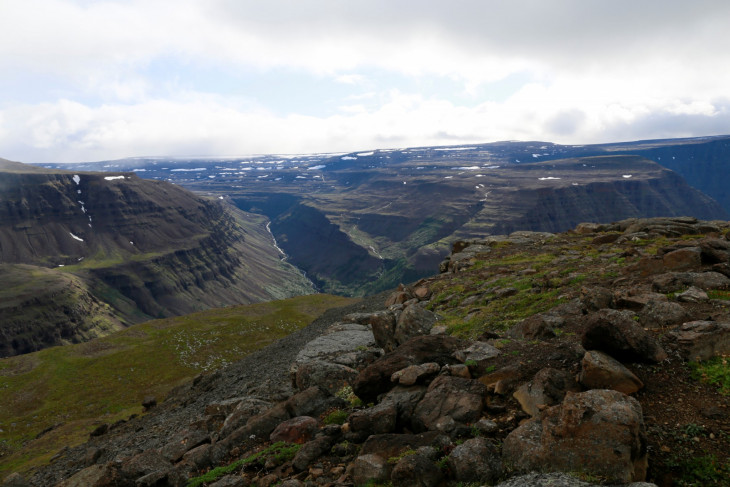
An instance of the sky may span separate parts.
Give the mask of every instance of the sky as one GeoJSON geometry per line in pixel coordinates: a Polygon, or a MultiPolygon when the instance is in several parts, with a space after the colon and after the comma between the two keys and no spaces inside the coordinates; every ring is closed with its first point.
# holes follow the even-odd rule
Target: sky
{"type": "Polygon", "coordinates": [[[511,140],[534,140],[573,144],[730,134],[730,3],[725,0],[438,0],[0,0],[0,157],[23,162],[83,162],[139,156],[211,156],[343,152],[431,145],[448,145],[511,140]]]}

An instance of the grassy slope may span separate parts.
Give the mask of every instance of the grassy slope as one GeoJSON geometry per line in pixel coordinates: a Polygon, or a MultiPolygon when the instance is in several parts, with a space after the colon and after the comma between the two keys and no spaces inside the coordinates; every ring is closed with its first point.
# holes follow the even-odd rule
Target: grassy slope
{"type": "Polygon", "coordinates": [[[308,295],[272,302],[210,310],[181,317],[150,321],[93,341],[77,345],[51,348],[34,353],[0,360],[0,471],[22,471],[47,462],[61,447],[81,443],[99,422],[109,423],[142,412],[140,404],[144,396],[153,395],[161,400],[174,386],[189,380],[202,371],[218,368],[305,326],[326,309],[347,304],[352,300],[328,295],[308,295]],[[42,431],[52,429],[36,438],[42,431]]]}

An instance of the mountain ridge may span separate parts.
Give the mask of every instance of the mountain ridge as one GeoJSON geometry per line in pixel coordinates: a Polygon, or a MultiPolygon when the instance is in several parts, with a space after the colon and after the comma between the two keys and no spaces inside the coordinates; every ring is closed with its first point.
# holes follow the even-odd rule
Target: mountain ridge
{"type": "Polygon", "coordinates": [[[180,187],[165,182],[144,180],[131,173],[97,173],[29,169],[18,163],[4,162],[0,174],[0,265],[7,276],[22,274],[27,279],[15,279],[16,285],[4,293],[32,294],[22,287],[33,286],[34,292],[49,300],[47,308],[40,307],[34,316],[5,303],[1,307],[7,344],[17,343],[11,353],[20,353],[55,344],[79,340],[151,318],[183,314],[205,308],[280,298],[313,291],[304,275],[282,260],[261,217],[244,213],[221,200],[201,198],[180,187]],[[76,311],[58,314],[54,307],[54,295],[43,288],[39,276],[53,273],[67,275],[82,292],[88,305],[76,311]],[[37,328],[37,333],[17,329],[18,316],[30,319],[27,329],[37,328]],[[94,316],[99,309],[103,310],[96,323],[94,316]],[[54,323],[65,331],[53,332],[54,323]],[[60,321],[44,320],[44,314],[60,321]],[[15,336],[6,336],[10,328],[15,336]]]}

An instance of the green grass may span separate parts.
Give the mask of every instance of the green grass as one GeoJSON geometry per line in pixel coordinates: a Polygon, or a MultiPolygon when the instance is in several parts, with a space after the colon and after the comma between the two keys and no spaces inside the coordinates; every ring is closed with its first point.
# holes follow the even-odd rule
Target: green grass
{"type": "Polygon", "coordinates": [[[713,385],[717,386],[722,394],[726,395],[730,395],[730,358],[725,356],[718,356],[704,362],[698,363],[691,363],[694,378],[713,385]]]}
{"type": "Polygon", "coordinates": [[[161,401],[172,388],[191,379],[199,373],[226,365],[306,325],[328,308],[345,305],[353,301],[344,298],[326,295],[308,295],[272,302],[210,310],[181,317],[150,321],[93,341],[77,345],[50,348],[31,354],[0,360],[0,473],[27,470],[44,463],[63,446],[81,443],[99,422],[110,423],[142,412],[141,401],[145,396],[154,395],[161,401]],[[49,427],[61,424],[36,440],[36,435],[49,427]]]}

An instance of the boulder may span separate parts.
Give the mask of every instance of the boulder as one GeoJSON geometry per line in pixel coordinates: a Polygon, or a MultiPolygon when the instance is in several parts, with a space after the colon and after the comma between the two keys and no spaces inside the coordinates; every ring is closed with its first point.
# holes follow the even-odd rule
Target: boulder
{"type": "Polygon", "coordinates": [[[702,263],[702,250],[698,247],[688,247],[674,250],[663,255],[662,259],[665,269],[676,271],[685,270],[696,269],[700,267],[702,263]]]}
{"type": "Polygon", "coordinates": [[[381,404],[391,404],[395,406],[397,413],[395,431],[401,431],[405,428],[411,428],[413,413],[416,407],[426,394],[427,386],[413,386],[407,387],[401,386],[397,386],[383,396],[381,404]]]}
{"type": "Polygon", "coordinates": [[[363,352],[370,348],[375,346],[375,340],[372,332],[366,325],[353,324],[341,324],[330,328],[326,334],[322,335],[307,343],[298,353],[291,370],[292,375],[296,374],[297,368],[301,365],[314,360],[318,360],[352,366],[352,364],[337,358],[350,354],[356,356],[359,352],[363,352]]]}
{"type": "Polygon", "coordinates": [[[118,465],[111,463],[93,465],[78,472],[69,478],[57,484],[56,487],[115,487],[121,483],[121,478],[119,472],[118,465]]]}
{"type": "Polygon", "coordinates": [[[470,362],[474,362],[477,369],[485,369],[488,365],[489,360],[497,356],[501,353],[497,348],[485,342],[479,341],[475,341],[468,347],[464,349],[458,350],[454,353],[454,357],[459,361],[463,363],[470,362]]]}
{"type": "Polygon", "coordinates": [[[295,471],[303,471],[315,460],[324,454],[330,451],[334,442],[332,438],[325,436],[318,437],[304,444],[295,455],[292,461],[292,466],[295,471]]]}
{"type": "Polygon", "coordinates": [[[724,323],[709,321],[694,321],[685,323],[668,333],[668,336],[676,342],[679,347],[681,352],[686,359],[692,361],[701,361],[709,359],[716,355],[721,355],[730,353],[730,323],[724,323]]]}
{"type": "Polygon", "coordinates": [[[344,387],[351,384],[357,376],[358,372],[354,369],[347,366],[320,360],[315,360],[298,365],[295,375],[297,389],[304,390],[314,386],[320,387],[328,391],[332,394],[336,393],[344,387]]]}
{"type": "Polygon", "coordinates": [[[367,325],[371,326],[376,345],[388,352],[392,351],[397,345],[394,337],[396,324],[396,314],[389,310],[382,310],[371,313],[357,313],[346,316],[346,318],[362,325],[367,325]]]}
{"type": "Polygon", "coordinates": [[[149,474],[160,472],[166,476],[167,471],[171,469],[172,465],[165,456],[155,449],[150,449],[129,458],[122,462],[120,472],[123,477],[130,481],[134,481],[149,474]]]}
{"type": "Polygon", "coordinates": [[[703,263],[711,264],[724,263],[730,261],[730,241],[716,238],[709,238],[701,241],[699,246],[701,250],[702,258],[703,263]]]}
{"type": "Polygon", "coordinates": [[[635,361],[653,363],[659,363],[668,357],[658,342],[633,320],[633,312],[612,310],[600,310],[588,316],[581,337],[582,346],[587,350],[591,349],[602,351],[620,360],[635,361]]]}
{"type": "Polygon", "coordinates": [[[580,300],[583,307],[589,311],[596,311],[600,309],[609,308],[613,305],[613,295],[611,291],[605,288],[597,286],[592,287],[584,286],[580,290],[580,300]]]}
{"type": "Polygon", "coordinates": [[[443,474],[437,464],[436,450],[431,447],[420,447],[412,454],[404,456],[397,462],[392,471],[390,478],[393,484],[402,487],[435,487],[440,484],[443,474]]]}
{"type": "Polygon", "coordinates": [[[163,457],[171,462],[175,462],[182,458],[186,452],[200,445],[211,441],[210,435],[202,422],[198,422],[191,425],[172,435],[167,443],[161,448],[160,452],[163,457]]]}
{"type": "Polygon", "coordinates": [[[708,271],[710,272],[674,272],[662,274],[652,279],[652,286],[655,291],[662,293],[669,293],[682,290],[690,286],[694,286],[702,289],[706,291],[716,289],[726,289],[730,288],[730,278],[718,272],[708,271]]]}
{"type": "Polygon", "coordinates": [[[355,485],[368,485],[388,481],[391,470],[386,458],[375,454],[362,454],[355,459],[350,465],[348,469],[350,475],[355,485]]]}
{"type": "Polygon", "coordinates": [[[578,389],[573,378],[567,371],[550,368],[544,368],[538,372],[530,382],[521,386],[513,393],[513,397],[519,402],[523,410],[528,414],[532,416],[537,416],[545,407],[554,405],[560,403],[563,399],[567,391],[573,391],[577,393],[578,389]]]}
{"type": "Polygon", "coordinates": [[[334,408],[345,408],[348,404],[345,400],[332,395],[326,390],[315,386],[307,389],[292,396],[285,402],[285,406],[291,417],[302,416],[311,416],[316,417],[328,410],[334,408]]]}
{"type": "Polygon", "coordinates": [[[388,463],[388,459],[400,457],[405,451],[416,450],[422,447],[427,447],[440,449],[450,444],[450,439],[436,432],[427,432],[422,434],[394,434],[372,435],[363,444],[359,455],[348,469],[355,485],[365,485],[369,482],[384,482],[389,480],[394,464],[388,463]]]}
{"type": "Polygon", "coordinates": [[[643,327],[651,329],[662,329],[682,323],[688,320],[690,316],[689,312],[681,305],[674,302],[670,302],[666,300],[650,300],[638,314],[639,322],[643,327]]]}
{"type": "Polygon", "coordinates": [[[487,393],[487,387],[478,381],[443,375],[435,379],[429,387],[423,399],[419,402],[414,411],[412,420],[414,431],[435,431],[452,432],[457,424],[463,425],[474,422],[480,418],[484,407],[484,399],[487,393]]]}
{"type": "Polygon", "coordinates": [[[650,301],[668,301],[667,295],[648,291],[642,287],[617,290],[614,294],[614,300],[615,308],[620,309],[628,309],[638,311],[643,309],[650,301]]]}
{"type": "Polygon", "coordinates": [[[301,444],[305,443],[311,439],[317,431],[318,427],[318,422],[315,418],[308,416],[298,416],[285,421],[279,424],[273,431],[270,436],[271,442],[283,442],[301,444]]]}
{"type": "Polygon", "coordinates": [[[608,482],[625,483],[645,480],[647,466],[647,441],[641,408],[638,401],[617,391],[607,390],[592,390],[581,393],[568,393],[562,404],[547,409],[539,417],[524,423],[507,436],[503,444],[503,461],[513,466],[516,472],[542,471],[581,472],[605,478],[608,482]]]}
{"type": "Polygon", "coordinates": [[[237,404],[232,412],[227,416],[219,433],[219,438],[224,438],[237,429],[246,425],[249,419],[261,413],[265,410],[271,407],[271,403],[252,397],[246,397],[237,404]]]}
{"type": "Polygon", "coordinates": [[[692,286],[685,291],[680,293],[675,296],[678,302],[701,302],[708,301],[709,297],[707,293],[703,290],[693,286],[692,286]]]}
{"type": "Polygon", "coordinates": [[[441,368],[438,363],[430,362],[429,363],[417,365],[411,365],[392,374],[390,380],[404,386],[409,386],[418,383],[423,383],[437,375],[441,368]]]}
{"type": "Polygon", "coordinates": [[[464,484],[471,483],[476,483],[492,485],[502,474],[502,463],[499,451],[492,443],[483,438],[478,437],[466,441],[455,448],[448,457],[447,463],[455,480],[464,484]]]}
{"type": "Polygon", "coordinates": [[[381,403],[369,408],[359,410],[354,412],[349,416],[348,421],[351,431],[355,433],[361,433],[360,437],[364,439],[368,436],[375,434],[382,434],[391,433],[395,431],[398,413],[398,409],[395,403],[391,401],[383,401],[381,403]]]}
{"type": "Polygon", "coordinates": [[[619,362],[611,357],[599,351],[587,351],[581,363],[582,368],[579,376],[579,380],[582,385],[589,389],[611,389],[616,390],[625,394],[632,394],[642,388],[643,384],[641,380],[619,362]]]}
{"type": "Polygon", "coordinates": [[[421,306],[415,305],[410,305],[403,311],[398,319],[395,330],[394,337],[397,344],[403,344],[415,336],[426,335],[430,334],[430,330],[436,322],[438,318],[434,313],[425,309],[421,306]]]}
{"type": "Polygon", "coordinates": [[[565,321],[560,317],[553,316],[546,314],[540,313],[531,316],[525,319],[507,331],[506,335],[511,338],[532,340],[535,339],[549,339],[555,337],[556,335],[554,330],[562,327],[565,321]]]}
{"type": "Polygon", "coordinates": [[[457,363],[452,354],[457,350],[463,348],[465,343],[457,338],[441,335],[421,336],[413,338],[393,351],[380,358],[360,371],[352,386],[354,393],[366,403],[374,402],[378,396],[390,390],[394,385],[390,380],[392,374],[411,365],[421,364],[429,362],[435,362],[442,366],[457,363]]]}

